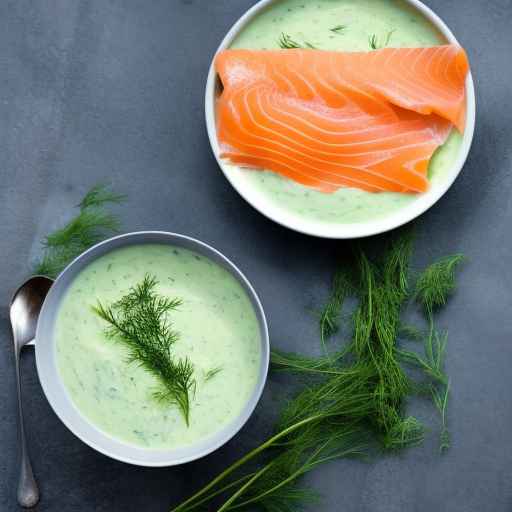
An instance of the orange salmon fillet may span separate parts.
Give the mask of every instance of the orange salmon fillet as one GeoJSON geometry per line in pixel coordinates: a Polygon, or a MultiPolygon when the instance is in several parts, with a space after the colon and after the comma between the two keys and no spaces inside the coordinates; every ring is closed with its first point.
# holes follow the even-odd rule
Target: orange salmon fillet
{"type": "Polygon", "coordinates": [[[258,51],[246,50],[229,50],[219,53],[215,62],[224,89],[217,102],[217,128],[223,157],[240,166],[267,169],[324,192],[332,192],[341,187],[354,187],[373,192],[385,191],[415,193],[427,191],[429,185],[427,177],[428,164],[435,150],[444,143],[453,125],[463,131],[465,119],[465,80],[469,67],[464,50],[456,45],[427,48],[389,48],[366,53],[348,53],[311,50],[258,51]]]}

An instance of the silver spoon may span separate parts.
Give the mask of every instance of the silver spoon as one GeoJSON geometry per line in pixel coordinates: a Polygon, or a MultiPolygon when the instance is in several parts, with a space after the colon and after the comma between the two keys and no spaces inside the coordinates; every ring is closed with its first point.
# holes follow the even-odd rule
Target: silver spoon
{"type": "Polygon", "coordinates": [[[33,340],[35,336],[38,317],[45,298],[53,282],[50,278],[42,276],[35,276],[26,281],[15,293],[11,301],[10,310],[10,319],[13,333],[18,402],[20,452],[21,450],[20,472],[17,493],[18,503],[24,507],[34,507],[39,500],[39,490],[34,477],[26,445],[23,417],[19,363],[21,351],[24,346],[33,340]]]}

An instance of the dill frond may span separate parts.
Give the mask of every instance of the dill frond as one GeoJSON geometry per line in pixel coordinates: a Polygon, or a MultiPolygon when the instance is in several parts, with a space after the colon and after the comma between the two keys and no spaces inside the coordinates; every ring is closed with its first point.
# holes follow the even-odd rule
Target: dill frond
{"type": "Polygon", "coordinates": [[[297,49],[302,48],[317,49],[314,45],[308,42],[300,43],[293,39],[290,35],[282,32],[278,40],[278,44],[280,48],[285,49],[297,49]]]}
{"type": "Polygon", "coordinates": [[[281,33],[281,35],[278,41],[280,48],[285,49],[294,49],[301,48],[303,47],[299,43],[292,39],[290,35],[283,33],[281,33]]]}
{"type": "Polygon", "coordinates": [[[455,289],[455,273],[460,264],[464,261],[464,256],[460,254],[455,254],[443,258],[427,267],[420,275],[416,283],[416,299],[424,308],[428,314],[445,305],[448,299],[455,289]]]}
{"type": "Polygon", "coordinates": [[[383,48],[388,46],[390,42],[392,36],[396,29],[395,29],[388,31],[381,44],[378,37],[376,34],[372,34],[369,38],[368,40],[370,49],[375,50],[383,48]]]}
{"type": "Polygon", "coordinates": [[[339,34],[346,30],[347,26],[345,25],[338,25],[330,29],[329,30],[334,33],[339,34]]]}
{"type": "Polygon", "coordinates": [[[386,433],[383,442],[384,446],[388,449],[392,449],[396,450],[416,446],[422,443],[424,439],[425,428],[417,418],[411,416],[404,419],[398,417],[391,427],[386,433]]]}
{"type": "Polygon", "coordinates": [[[320,375],[338,374],[340,372],[335,365],[337,361],[343,357],[343,352],[331,356],[315,357],[310,357],[300,354],[273,349],[271,352],[271,363],[273,371],[285,371],[299,374],[320,375]]]}
{"type": "Polygon", "coordinates": [[[325,344],[328,338],[334,335],[339,329],[339,319],[343,306],[345,300],[353,288],[349,273],[344,267],[336,272],[333,282],[331,294],[328,301],[321,312],[319,322],[321,343],[326,354],[326,348],[325,344]]]}
{"type": "Polygon", "coordinates": [[[424,357],[415,352],[406,350],[397,350],[397,355],[405,362],[415,366],[423,370],[424,374],[436,382],[443,384],[447,384],[447,376],[444,370],[444,360],[447,341],[447,334],[439,332],[432,328],[428,335],[424,337],[424,357]]]}
{"type": "Polygon", "coordinates": [[[109,324],[105,331],[107,337],[123,344],[128,348],[128,362],[137,364],[156,377],[161,384],[161,388],[154,392],[155,399],[178,406],[188,426],[189,423],[190,397],[195,388],[194,367],[188,358],[177,359],[172,356],[172,347],[179,338],[179,333],[173,329],[168,317],[169,313],[176,310],[183,302],[178,298],[170,299],[158,295],[155,290],[157,283],[156,278],[146,275],[143,281],[135,286],[121,299],[109,306],[98,303],[93,309],[97,315],[109,324]]]}
{"type": "Polygon", "coordinates": [[[413,325],[407,324],[402,324],[399,329],[399,338],[415,341],[423,341],[425,338],[425,334],[423,330],[413,325]]]}
{"type": "Polygon", "coordinates": [[[219,366],[209,370],[209,371],[206,372],[204,379],[205,382],[207,382],[212,379],[219,373],[221,372],[223,368],[219,366]]]}
{"type": "Polygon", "coordinates": [[[84,197],[78,206],[79,210],[78,214],[63,227],[48,235],[43,241],[44,254],[41,260],[35,265],[34,273],[54,278],[74,259],[87,249],[119,231],[119,221],[117,217],[105,209],[106,205],[123,201],[125,197],[113,193],[102,185],[95,185],[84,197]]]}
{"type": "Polygon", "coordinates": [[[115,203],[120,204],[126,200],[126,195],[117,194],[109,190],[105,184],[98,184],[91,188],[86,194],[82,200],[77,206],[82,210],[86,209],[86,208],[102,206],[108,203],[115,203]]]}

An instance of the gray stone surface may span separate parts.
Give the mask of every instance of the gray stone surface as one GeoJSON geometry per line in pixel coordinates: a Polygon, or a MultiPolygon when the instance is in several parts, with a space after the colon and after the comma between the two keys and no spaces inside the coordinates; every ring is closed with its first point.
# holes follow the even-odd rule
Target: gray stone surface
{"type": "MultiPolygon", "coordinates": [[[[30,261],[38,254],[40,237],[66,220],[74,203],[92,183],[107,180],[130,197],[129,205],[121,210],[125,230],[160,229],[185,233],[212,243],[242,267],[260,294],[268,316],[273,344],[286,349],[317,351],[317,326],[307,310],[324,299],[337,252],[346,250],[346,244],[303,237],[275,225],[247,206],[220,174],[209,149],[203,119],[203,91],[209,61],[223,34],[253,0],[90,0],[1,1],[0,9],[0,307],[0,511],[16,511],[15,492],[17,469],[14,375],[6,306],[12,291],[30,272],[30,261]]],[[[432,7],[447,21],[469,52],[478,92],[478,119],[474,145],[464,172],[446,196],[420,222],[416,264],[420,266],[435,256],[459,250],[470,258],[461,275],[460,289],[440,320],[450,331],[448,366],[454,389],[449,418],[454,447],[439,457],[434,433],[422,447],[372,463],[342,461],[322,468],[308,479],[327,497],[319,510],[355,512],[398,511],[502,512],[512,510],[512,370],[512,276],[510,269],[512,202],[512,110],[510,106],[512,1],[508,0],[429,1],[432,7]]],[[[31,454],[42,492],[39,512],[164,511],[267,433],[286,380],[271,377],[259,408],[242,433],[218,452],[198,462],[171,469],[141,469],[110,460],[82,444],[60,422],[44,399],[35,370],[31,349],[23,357],[23,387],[31,454]]],[[[411,405],[434,422],[434,413],[420,404],[411,405]]]]}

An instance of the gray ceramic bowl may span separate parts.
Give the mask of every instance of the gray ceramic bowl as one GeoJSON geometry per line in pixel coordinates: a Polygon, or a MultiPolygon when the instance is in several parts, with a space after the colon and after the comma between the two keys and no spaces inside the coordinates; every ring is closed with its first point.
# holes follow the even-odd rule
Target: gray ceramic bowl
{"type": "Polygon", "coordinates": [[[269,361],[269,341],[267,323],[259,298],[250,283],[236,266],[218,251],[206,244],[186,236],[164,232],[149,231],[125,234],[100,243],[85,252],[72,262],[60,275],[52,287],[44,303],[37,326],[36,343],[36,361],[38,374],[45,394],[54,411],[67,427],[79,438],[91,447],[104,454],[120,461],[143,466],[169,466],[176,465],[197,459],[210,453],[224,444],[236,434],[247,421],[259,400],[266,381],[269,361]],[[53,333],[56,316],[61,301],[66,291],[79,272],[94,260],[108,252],[118,248],[148,243],[167,244],[193,250],[223,267],[237,279],[248,295],[259,323],[260,330],[262,359],[258,382],[251,396],[239,416],[232,422],[214,435],[191,446],[170,450],[152,450],[140,448],[115,439],[98,429],[84,417],[74,405],[60,378],[56,362],[56,345],[53,333]]]}

